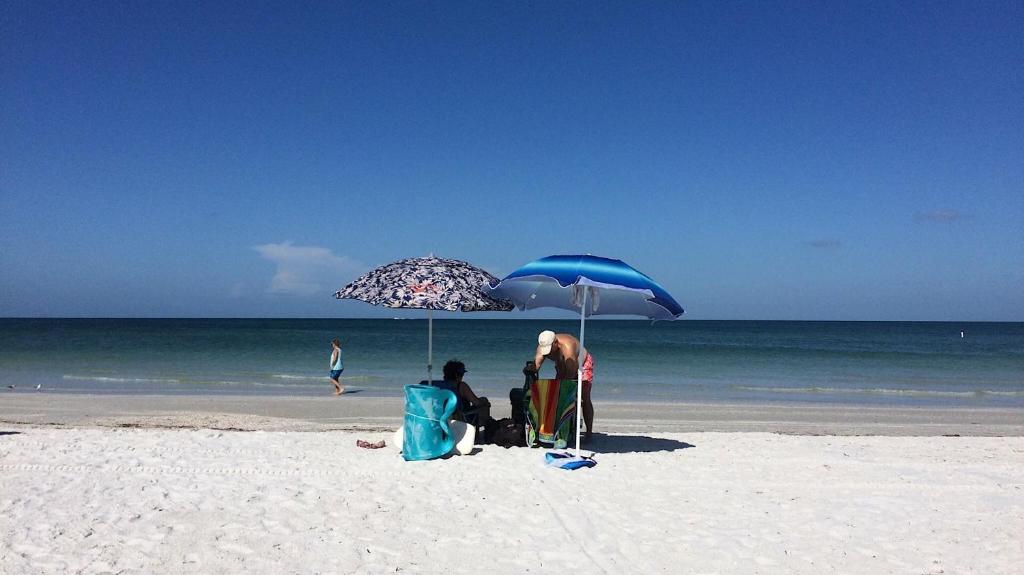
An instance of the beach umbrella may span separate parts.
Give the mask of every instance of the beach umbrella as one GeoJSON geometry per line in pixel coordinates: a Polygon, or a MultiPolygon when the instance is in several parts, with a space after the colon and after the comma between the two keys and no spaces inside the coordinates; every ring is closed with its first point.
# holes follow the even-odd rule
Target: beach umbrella
{"type": "Polygon", "coordinates": [[[471,312],[476,311],[511,311],[515,306],[510,302],[484,294],[481,287],[497,280],[493,275],[464,261],[428,256],[397,261],[374,269],[337,291],[334,296],[339,299],[356,299],[373,305],[394,308],[426,309],[428,318],[428,381],[432,381],[432,314],[434,310],[471,312]]]}
{"type": "MultiPolygon", "coordinates": [[[[492,282],[483,288],[484,292],[494,298],[511,300],[520,310],[548,307],[580,312],[580,347],[584,344],[586,317],[594,315],[639,315],[654,320],[674,320],[684,313],[682,307],[659,285],[647,276],[619,260],[587,255],[554,255],[535,260],[514,271],[498,282],[492,282]]],[[[580,446],[580,424],[582,396],[582,364],[577,372],[577,407],[576,452],[578,457],[580,446]]]]}

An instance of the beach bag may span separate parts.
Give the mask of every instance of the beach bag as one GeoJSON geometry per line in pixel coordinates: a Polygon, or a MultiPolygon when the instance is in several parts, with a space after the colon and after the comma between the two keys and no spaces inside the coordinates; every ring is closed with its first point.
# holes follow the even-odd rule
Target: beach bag
{"type": "Polygon", "coordinates": [[[408,461],[417,460],[434,459],[448,454],[455,446],[456,440],[449,425],[449,421],[457,406],[457,397],[450,391],[427,385],[406,385],[404,389],[406,398],[403,430],[402,451],[403,458],[408,461]]]}
{"type": "Polygon", "coordinates": [[[489,443],[507,448],[512,447],[525,447],[526,445],[523,425],[516,423],[512,418],[505,418],[498,420],[492,420],[493,424],[489,425],[487,429],[487,439],[489,443]]]}

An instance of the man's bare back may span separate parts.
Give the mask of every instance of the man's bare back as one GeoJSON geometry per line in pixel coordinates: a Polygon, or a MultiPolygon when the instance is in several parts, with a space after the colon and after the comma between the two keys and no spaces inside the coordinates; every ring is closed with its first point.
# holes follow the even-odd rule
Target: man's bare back
{"type": "Polygon", "coordinates": [[[541,365],[545,359],[550,359],[555,363],[556,379],[578,379],[578,370],[579,342],[573,335],[558,332],[554,337],[550,350],[547,354],[543,354],[543,349],[539,345],[534,360],[539,373],[541,365]]]}

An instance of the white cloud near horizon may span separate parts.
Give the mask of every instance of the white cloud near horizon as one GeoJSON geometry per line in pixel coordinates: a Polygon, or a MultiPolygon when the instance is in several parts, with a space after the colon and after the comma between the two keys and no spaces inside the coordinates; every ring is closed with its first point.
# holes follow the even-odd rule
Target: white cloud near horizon
{"type": "Polygon", "coordinates": [[[328,248],[313,246],[295,246],[290,240],[282,243],[252,246],[262,257],[275,263],[276,269],[267,291],[270,293],[306,296],[333,291],[341,287],[348,281],[363,267],[361,263],[345,256],[336,255],[328,248]]]}

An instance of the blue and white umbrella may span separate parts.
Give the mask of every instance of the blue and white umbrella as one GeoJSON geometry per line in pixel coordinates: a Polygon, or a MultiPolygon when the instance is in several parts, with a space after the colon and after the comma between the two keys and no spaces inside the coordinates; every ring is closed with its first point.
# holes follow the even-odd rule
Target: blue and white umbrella
{"type": "Polygon", "coordinates": [[[334,296],[339,299],[355,299],[382,307],[428,309],[428,381],[432,381],[432,310],[469,312],[476,311],[511,311],[514,306],[508,301],[493,298],[483,293],[481,287],[497,280],[493,275],[464,261],[430,256],[397,261],[374,269],[337,291],[334,296]]]}
{"type": "MultiPolygon", "coordinates": [[[[619,260],[587,255],[554,255],[533,261],[514,271],[501,280],[484,286],[483,291],[494,298],[511,300],[520,310],[551,307],[580,312],[580,346],[584,343],[586,317],[594,315],[639,315],[655,320],[674,320],[684,313],[683,308],[659,285],[649,277],[619,260]]],[[[576,448],[579,455],[582,391],[582,366],[578,366],[576,448]]]]}

